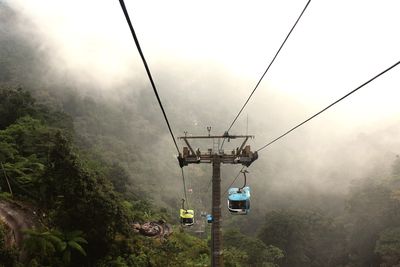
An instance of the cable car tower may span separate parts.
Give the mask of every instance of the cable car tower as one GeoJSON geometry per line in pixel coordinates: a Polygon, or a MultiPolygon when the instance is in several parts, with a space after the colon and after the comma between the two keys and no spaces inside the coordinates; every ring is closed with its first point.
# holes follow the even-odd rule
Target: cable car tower
{"type": "Polygon", "coordinates": [[[185,132],[185,136],[177,138],[184,141],[186,145],[183,148],[182,153],[179,153],[178,160],[181,168],[190,164],[211,163],[212,167],[212,217],[213,219],[211,229],[211,267],[223,267],[222,247],[221,218],[221,184],[220,169],[221,163],[226,164],[240,164],[249,167],[258,157],[257,152],[252,152],[250,149],[250,145],[246,145],[247,141],[255,136],[247,135],[229,135],[228,131],[221,136],[216,136],[210,135],[211,127],[207,127],[208,135],[204,136],[187,136],[187,132],[185,132]],[[225,153],[222,149],[215,145],[215,140],[221,141],[220,140],[228,139],[229,142],[232,139],[244,139],[240,147],[233,150],[229,153],[225,153]],[[203,153],[199,148],[195,151],[188,141],[193,139],[213,139],[213,148],[209,148],[203,153]]]}

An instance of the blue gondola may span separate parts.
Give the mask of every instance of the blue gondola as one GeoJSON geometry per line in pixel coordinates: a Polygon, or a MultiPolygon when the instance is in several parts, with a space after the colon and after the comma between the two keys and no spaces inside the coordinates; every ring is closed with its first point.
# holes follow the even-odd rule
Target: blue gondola
{"type": "Polygon", "coordinates": [[[247,187],[239,188],[230,188],[228,192],[228,208],[229,210],[232,214],[245,215],[249,212],[250,208],[250,187],[246,186],[247,187]]]}
{"type": "Polygon", "coordinates": [[[242,215],[246,215],[249,212],[250,208],[250,187],[246,186],[247,179],[246,174],[249,171],[245,170],[240,172],[243,173],[244,177],[244,185],[240,188],[230,188],[228,191],[228,208],[232,215],[233,214],[242,215]]]}

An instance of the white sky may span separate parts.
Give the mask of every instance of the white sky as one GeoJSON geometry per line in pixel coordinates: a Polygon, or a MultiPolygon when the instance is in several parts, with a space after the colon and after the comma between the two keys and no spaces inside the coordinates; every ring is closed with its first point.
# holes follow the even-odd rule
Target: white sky
{"type": "MultiPolygon", "coordinates": [[[[167,66],[163,71],[170,72],[170,78],[183,76],[189,81],[211,68],[222,72],[221,80],[228,80],[241,86],[230,91],[229,99],[234,99],[232,106],[232,118],[253,88],[300,13],[307,1],[292,0],[224,1],[184,1],[180,0],[162,1],[158,0],[136,1],[125,1],[146,58],[157,82],[157,70],[167,66]]],[[[289,127],[322,108],[400,60],[400,38],[398,33],[400,24],[400,0],[313,0],[254,96],[246,111],[250,114],[263,111],[262,107],[268,104],[272,96],[283,94],[305,109],[305,113],[293,114],[293,120],[287,122],[289,127]]],[[[55,56],[53,63],[74,72],[86,75],[87,79],[101,79],[101,83],[111,85],[132,76],[147,79],[118,1],[92,0],[81,1],[75,0],[64,1],[48,0],[12,0],[13,4],[33,21],[46,39],[42,49],[50,49],[55,56]]],[[[341,129],[378,126],[400,119],[400,67],[397,67],[337,106],[325,118],[330,123],[338,123],[341,129]]],[[[205,74],[204,79],[216,79],[205,74]]],[[[196,85],[187,90],[197,90],[196,85]]],[[[162,92],[169,88],[158,88],[162,92]]],[[[282,108],[289,109],[283,102],[282,108]]]]}

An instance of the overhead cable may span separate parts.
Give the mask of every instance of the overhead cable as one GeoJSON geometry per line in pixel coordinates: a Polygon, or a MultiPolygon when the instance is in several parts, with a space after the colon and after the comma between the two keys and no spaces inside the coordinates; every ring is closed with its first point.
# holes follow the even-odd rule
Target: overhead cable
{"type": "Polygon", "coordinates": [[[179,155],[179,149],[176,140],[169,122],[166,113],[164,109],[154,82],[149,68],[145,58],[142,51],[137,37],[133,27],[128,13],[125,5],[124,0],[119,0],[122,9],[128,24],[134,40],[137,48],[142,60],[147,73],[149,79],[156,97],[162,112],[172,138],[178,153],[179,155]]]}
{"type": "Polygon", "coordinates": [[[225,195],[228,191],[238,178],[242,172],[244,170],[245,166],[243,166],[237,175],[232,182],[227,188],[224,192],[223,195],[225,195]]]}
{"type": "Polygon", "coordinates": [[[335,101],[320,111],[316,113],[307,119],[297,125],[278,137],[274,139],[268,143],[257,150],[256,151],[258,152],[264,149],[293,131],[301,126],[319,115],[339,102],[346,98],[360,89],[374,80],[400,64],[400,61],[399,61],[367,81],[362,84],[355,89],[345,95],[339,99],[335,101]]]}
{"type": "Polygon", "coordinates": [[[255,87],[249,96],[231,124],[228,129],[227,132],[229,132],[245,107],[256,90],[266,74],[275,60],[286,42],[294,29],[305,11],[309,5],[311,1],[312,0],[309,0],[307,3],[299,16],[293,26],[289,32],[281,45],[270,63],[269,64],[265,71],[257,83],[255,87]]]}
{"type": "Polygon", "coordinates": [[[185,200],[187,204],[187,207],[190,207],[187,196],[187,195],[186,191],[187,193],[185,178],[183,168],[181,168],[182,179],[183,181],[183,185],[185,200]]]}
{"type": "MultiPolygon", "coordinates": [[[[160,98],[155,84],[146,60],[142,51],[137,37],[133,27],[127,10],[125,5],[124,0],[119,0],[122,9],[130,29],[133,38],[135,42],[136,46],[144,65],[147,74],[158,102],[169,130],[171,136],[175,146],[178,154],[179,154],[179,149],[174,135],[168,119],[160,98]]],[[[189,206],[188,200],[187,199],[186,186],[184,173],[182,168],[181,168],[184,190],[185,200],[188,206],[189,206]]]]}

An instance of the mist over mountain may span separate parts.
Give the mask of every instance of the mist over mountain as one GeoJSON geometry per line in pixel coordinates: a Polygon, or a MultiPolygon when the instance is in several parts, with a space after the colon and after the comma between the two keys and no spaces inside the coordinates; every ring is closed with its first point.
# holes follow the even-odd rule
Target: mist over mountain
{"type": "MultiPolygon", "coordinates": [[[[71,117],[75,134],[74,143],[92,160],[101,164],[119,164],[127,173],[129,182],[128,190],[173,214],[178,210],[184,193],[175,149],[159,107],[118,5],[98,2],[98,10],[88,13],[91,3],[83,3],[79,8],[63,9],[64,4],[39,1],[36,5],[22,1],[0,1],[0,85],[5,88],[21,88],[31,93],[38,103],[58,110],[71,117]],[[71,9],[76,11],[72,17],[71,9]]],[[[252,188],[252,212],[244,218],[231,217],[225,210],[224,225],[229,229],[236,229],[286,251],[294,250],[266,233],[270,230],[275,234],[274,222],[282,223],[289,217],[299,223],[292,227],[299,229],[312,241],[318,231],[326,231],[341,240],[344,230],[340,226],[343,221],[351,222],[348,231],[360,224],[359,208],[366,211],[368,200],[358,202],[356,195],[371,190],[389,211],[397,203],[395,195],[397,188],[393,172],[398,163],[400,140],[399,108],[395,99],[398,81],[398,70],[394,70],[367,87],[259,153],[259,159],[250,166],[248,183],[252,188]],[[328,215],[330,223],[307,224],[302,222],[314,216],[310,211],[319,212],[323,222],[328,215]],[[345,210],[350,202],[357,216],[351,217],[345,210]]],[[[211,125],[213,134],[223,134],[260,77],[249,77],[248,72],[242,76],[224,64],[199,57],[189,59],[169,53],[169,50],[156,52],[150,37],[142,42],[156,84],[175,135],[180,137],[185,133],[207,135],[206,127],[211,125]]],[[[248,142],[256,150],[367,80],[377,74],[369,69],[362,76],[358,73],[350,83],[318,84],[321,89],[316,93],[301,90],[320,81],[319,77],[305,76],[302,85],[296,75],[284,79],[279,75],[273,75],[283,68],[279,64],[260,87],[229,134],[252,134],[256,137],[248,142]]],[[[209,212],[211,208],[211,165],[191,165],[184,168],[190,192],[188,198],[196,210],[209,212]]],[[[374,246],[380,235],[384,239],[384,231],[396,226],[392,217],[386,223],[370,226],[374,233],[368,253],[377,253],[381,250],[374,246]]],[[[227,189],[239,171],[240,166],[222,165],[222,190],[227,189]]],[[[213,146],[212,142],[195,142],[193,146],[205,151],[213,146]]],[[[223,146],[227,152],[240,145],[233,140],[223,146]]],[[[348,261],[350,252],[337,252],[338,248],[324,244],[327,250],[345,254],[348,261]]],[[[280,266],[312,266],[297,264],[283,260],[280,266]]],[[[330,266],[356,266],[336,263],[332,262],[330,266]]],[[[166,46],[173,46],[165,36],[166,46]]],[[[378,216],[379,207],[371,213],[378,216]]],[[[146,36],[146,32],[138,30],[138,34],[146,36]]],[[[345,244],[353,249],[357,244],[345,244]]],[[[241,178],[234,185],[242,185],[241,178]]]]}

